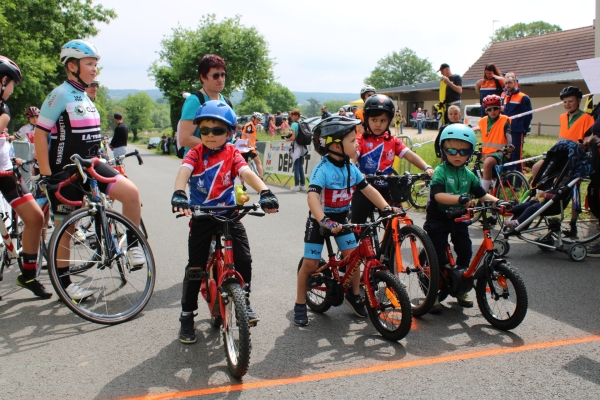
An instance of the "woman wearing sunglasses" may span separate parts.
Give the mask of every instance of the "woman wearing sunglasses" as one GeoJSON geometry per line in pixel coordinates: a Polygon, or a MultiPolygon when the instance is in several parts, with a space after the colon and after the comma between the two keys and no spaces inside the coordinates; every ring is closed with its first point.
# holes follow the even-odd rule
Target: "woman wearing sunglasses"
{"type": "Polygon", "coordinates": [[[511,125],[511,119],[504,115],[500,114],[502,101],[500,97],[496,95],[490,95],[484,98],[483,103],[487,116],[481,119],[478,124],[482,135],[482,152],[485,158],[484,165],[483,178],[481,182],[483,189],[487,192],[490,186],[493,175],[493,170],[496,165],[502,164],[503,160],[502,150],[507,147],[511,153],[514,148],[512,144],[511,125]]]}

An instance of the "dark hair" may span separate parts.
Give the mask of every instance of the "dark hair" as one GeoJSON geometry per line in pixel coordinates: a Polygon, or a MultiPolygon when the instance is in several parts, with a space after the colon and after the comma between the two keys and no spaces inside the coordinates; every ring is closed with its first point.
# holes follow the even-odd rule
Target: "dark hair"
{"type": "Polygon", "coordinates": [[[218,68],[226,69],[226,64],[224,60],[220,56],[212,54],[207,54],[202,57],[198,63],[198,75],[201,76],[207,76],[207,75],[211,68],[215,68],[220,69],[218,68]]]}
{"type": "Polygon", "coordinates": [[[114,119],[120,119],[118,120],[122,119],[122,115],[118,113],[115,113],[113,116],[114,119]]]}
{"type": "Polygon", "coordinates": [[[484,74],[483,76],[485,80],[485,71],[491,71],[497,76],[501,76],[501,73],[499,69],[492,63],[488,64],[486,64],[484,68],[484,74]]]}

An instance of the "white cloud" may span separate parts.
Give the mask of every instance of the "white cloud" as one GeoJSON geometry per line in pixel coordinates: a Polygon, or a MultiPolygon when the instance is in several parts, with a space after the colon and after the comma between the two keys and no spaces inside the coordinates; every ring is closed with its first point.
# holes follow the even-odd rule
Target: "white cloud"
{"type": "Polygon", "coordinates": [[[224,0],[219,2],[179,0],[169,2],[130,0],[126,1],[102,0],[101,4],[116,11],[119,17],[108,25],[101,24],[101,33],[91,40],[101,49],[103,70],[100,78],[103,84],[114,89],[134,88],[139,89],[154,88],[154,83],[148,76],[147,71],[151,62],[157,59],[161,40],[179,24],[187,28],[195,28],[202,15],[213,13],[220,19],[240,15],[242,23],[247,26],[255,26],[268,42],[271,56],[276,59],[275,75],[282,84],[295,91],[344,92],[357,92],[379,59],[391,52],[406,47],[415,50],[419,57],[428,58],[436,69],[443,62],[450,64],[453,72],[462,74],[476,61],[492,33],[493,18],[500,20],[496,27],[540,20],[559,25],[565,30],[592,25],[595,10],[593,0],[571,0],[568,7],[549,6],[548,1],[532,0],[527,2],[511,0],[495,4],[472,0],[454,1],[431,0],[421,4],[389,0],[373,2],[340,2],[307,0],[302,2],[259,0],[254,1],[224,0]]]}

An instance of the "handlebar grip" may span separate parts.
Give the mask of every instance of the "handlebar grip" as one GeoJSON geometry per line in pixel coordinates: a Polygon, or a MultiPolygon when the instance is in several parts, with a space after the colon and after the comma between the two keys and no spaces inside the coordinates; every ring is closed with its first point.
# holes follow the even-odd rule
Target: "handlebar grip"
{"type": "Polygon", "coordinates": [[[459,210],[455,211],[447,211],[447,214],[450,220],[455,220],[461,217],[466,216],[470,215],[469,214],[468,210],[459,210]]]}
{"type": "Polygon", "coordinates": [[[455,222],[460,222],[471,221],[471,217],[469,215],[465,215],[465,216],[459,218],[455,218],[454,221],[455,222]]]}
{"type": "MultiPolygon", "coordinates": [[[[143,161],[140,155],[138,154],[136,154],[136,159],[137,157],[138,163],[139,165],[143,165],[143,161]]],[[[136,151],[137,153],[137,150],[136,151]]]]}

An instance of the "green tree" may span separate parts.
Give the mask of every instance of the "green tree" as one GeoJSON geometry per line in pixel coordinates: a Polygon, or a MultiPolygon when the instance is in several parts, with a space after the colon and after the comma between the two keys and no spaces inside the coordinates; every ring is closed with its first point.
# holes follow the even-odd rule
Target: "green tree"
{"type": "Polygon", "coordinates": [[[169,108],[168,104],[154,102],[154,110],[152,113],[151,118],[155,128],[160,130],[164,129],[168,127],[170,128],[170,115],[169,108]]]}
{"type": "Polygon", "coordinates": [[[319,101],[311,97],[307,99],[307,103],[303,109],[303,114],[307,117],[313,117],[319,115],[320,115],[320,111],[321,105],[319,101]]]}
{"type": "Polygon", "coordinates": [[[133,134],[133,142],[137,141],[138,131],[149,130],[154,128],[154,126],[151,118],[154,108],[154,103],[149,95],[144,92],[139,92],[133,95],[129,95],[119,103],[125,110],[124,120],[133,134]]]}
{"type": "Polygon", "coordinates": [[[323,103],[323,104],[327,109],[327,111],[333,114],[338,112],[340,108],[344,105],[348,104],[348,102],[344,100],[330,100],[323,103]]]}
{"type": "Polygon", "coordinates": [[[106,131],[107,130],[109,118],[112,119],[112,114],[109,114],[108,108],[110,101],[107,97],[108,93],[108,88],[101,85],[98,89],[96,99],[94,103],[100,115],[101,125],[101,131],[106,131]]]}
{"type": "Polygon", "coordinates": [[[266,102],[269,107],[270,111],[274,113],[278,111],[286,112],[291,110],[297,107],[297,100],[295,96],[289,89],[278,82],[272,82],[269,87],[269,89],[266,98],[266,102]]]}
{"type": "Polygon", "coordinates": [[[209,53],[216,54],[223,58],[227,64],[228,76],[223,94],[227,95],[237,90],[243,90],[248,99],[265,97],[273,77],[273,62],[269,57],[267,42],[255,27],[244,27],[240,22],[240,16],[224,19],[218,23],[214,14],[202,16],[198,27],[194,30],[178,27],[173,29],[172,35],[162,40],[158,59],[149,67],[149,75],[154,78],[157,86],[169,101],[171,109],[171,125],[175,129],[181,113],[181,108],[184,101],[179,94],[183,91],[193,92],[199,89],[201,84],[197,72],[197,63],[202,56],[209,53]]]}
{"type": "Polygon", "coordinates": [[[511,26],[505,26],[500,28],[495,31],[493,36],[490,37],[490,41],[483,49],[484,52],[490,47],[492,43],[500,42],[534,36],[538,36],[544,34],[562,31],[560,26],[541,21],[537,21],[529,23],[518,23],[511,26]]]}
{"type": "MultiPolygon", "coordinates": [[[[97,22],[108,23],[117,16],[113,9],[105,9],[101,4],[93,4],[93,0],[1,0],[0,5],[0,36],[2,43],[0,54],[7,56],[18,64],[23,74],[23,82],[16,89],[8,102],[15,115],[22,115],[25,108],[32,105],[40,107],[46,95],[65,78],[64,68],[59,61],[60,48],[68,41],[77,38],[89,38],[98,34],[97,22]]],[[[12,128],[23,121],[14,118],[11,122],[12,128]]]]}
{"type": "Polygon", "coordinates": [[[366,83],[380,89],[401,86],[431,81],[438,79],[431,62],[426,59],[420,59],[413,50],[405,47],[398,52],[393,52],[387,55],[378,61],[376,67],[364,81],[366,83]]]}
{"type": "Polygon", "coordinates": [[[255,112],[259,112],[263,113],[267,111],[271,112],[267,103],[264,99],[256,98],[249,99],[243,99],[235,109],[237,115],[247,115],[251,114],[255,112]]]}

